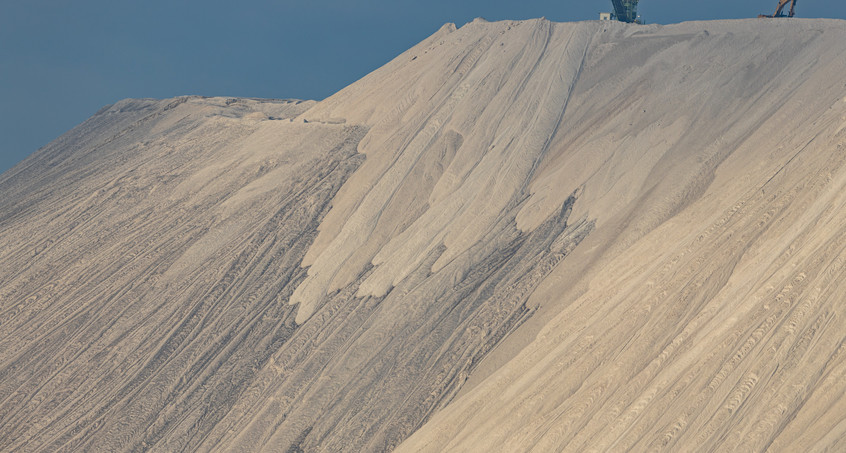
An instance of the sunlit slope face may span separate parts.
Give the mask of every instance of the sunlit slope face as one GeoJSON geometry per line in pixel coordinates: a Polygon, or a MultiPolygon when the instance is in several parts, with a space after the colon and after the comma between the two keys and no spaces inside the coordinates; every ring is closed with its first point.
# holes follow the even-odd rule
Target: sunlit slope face
{"type": "MultiPolygon", "coordinates": [[[[523,82],[508,82],[509,96],[519,95],[522,108],[511,115],[534,114],[532,133],[521,139],[533,157],[527,160],[513,147],[502,146],[505,166],[491,158],[477,166],[460,133],[430,129],[422,135],[389,120],[375,125],[364,118],[310,115],[311,103],[190,98],[162,101],[124,101],[102,111],[3,177],[4,201],[2,223],[3,277],[2,435],[3,449],[122,451],[153,447],[168,451],[200,449],[238,450],[379,451],[394,448],[457,393],[477,363],[531,314],[525,303],[539,283],[594,229],[591,219],[570,217],[578,193],[562,196],[558,209],[530,230],[520,230],[515,219],[524,201],[532,164],[550,138],[537,134],[562,114],[538,110],[524,86],[554,87],[557,101],[570,89],[528,71],[523,82]],[[291,296],[305,281],[308,265],[321,248],[317,233],[340,229],[364,251],[351,261],[339,253],[335,256],[350,281],[337,288],[317,286],[307,304],[291,296]],[[395,165],[366,151],[389,129],[398,127],[422,156],[409,153],[395,165]],[[374,255],[402,234],[414,254],[395,279],[374,255]],[[416,221],[440,222],[446,215],[461,220],[450,230],[460,240],[456,248],[431,226],[415,236],[406,233],[416,221]],[[460,165],[480,168],[458,192],[442,178],[454,157],[460,165]],[[429,219],[429,196],[440,180],[442,197],[454,200],[450,208],[429,219]],[[375,216],[386,220],[377,232],[347,227],[375,216]],[[368,159],[389,172],[361,185],[373,173],[360,167],[368,159]],[[375,187],[376,202],[357,202],[348,195],[375,187]],[[471,202],[492,187],[491,206],[471,202]],[[340,215],[350,200],[362,211],[340,215]],[[463,237],[458,226],[479,222],[463,237]],[[386,194],[393,201],[389,207],[377,206],[386,194]]],[[[552,26],[547,22],[529,23],[509,53],[539,61],[552,26]]],[[[484,53],[468,43],[443,48],[466,57],[461,70],[442,68],[443,76],[465,77],[484,53]]],[[[492,39],[499,31],[479,22],[463,32],[469,39],[492,39]]],[[[464,96],[452,85],[426,87],[456,101],[464,96]]],[[[519,136],[517,128],[505,125],[511,138],[519,136]]],[[[416,107],[418,123],[428,115],[416,107]]],[[[383,157],[397,152],[386,144],[383,157]]],[[[432,39],[455,30],[448,27],[432,39]]]]}
{"type": "Polygon", "coordinates": [[[451,24],[355,84],[320,103],[190,98],[164,101],[123,101],[100,113],[0,178],[0,438],[0,450],[175,451],[390,451],[482,451],[751,449],[804,450],[839,446],[844,367],[841,258],[846,110],[846,27],[839,21],[738,21],[689,23],[664,27],[592,22],[559,25],[544,20],[488,23],[479,19],[458,29],[451,24]]]}
{"type": "Polygon", "coordinates": [[[584,188],[572,213],[597,219],[595,231],[557,268],[530,299],[530,305],[541,307],[535,318],[515,335],[527,332],[522,352],[497,360],[503,367],[491,369],[405,443],[400,451],[692,451],[838,451],[844,447],[846,304],[844,297],[846,146],[846,27],[842,21],[743,21],[683,24],[653,29],[634,27],[609,39],[596,37],[574,89],[560,127],[530,188],[533,195],[522,212],[543,211],[545,200],[579,186],[584,188]]]}

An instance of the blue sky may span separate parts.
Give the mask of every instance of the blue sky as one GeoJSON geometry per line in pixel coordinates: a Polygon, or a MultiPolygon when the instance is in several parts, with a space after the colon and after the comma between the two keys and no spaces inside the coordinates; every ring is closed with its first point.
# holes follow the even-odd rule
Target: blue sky
{"type": "MultiPolygon", "coordinates": [[[[101,107],[127,97],[163,98],[187,94],[276,98],[322,99],[372,71],[437,30],[446,21],[460,25],[480,16],[492,20],[544,17],[556,21],[594,20],[599,12],[611,10],[610,0],[521,0],[508,2],[499,0],[346,0],[244,0],[240,1],[204,0],[0,0],[0,149],[0,173],[95,113],[101,107]]],[[[648,22],[658,23],[750,17],[775,10],[776,0],[715,0],[696,2],[689,0],[641,0],[639,11],[648,22]]],[[[798,16],[846,19],[846,3],[841,0],[801,0],[797,7],[798,16]]]]}

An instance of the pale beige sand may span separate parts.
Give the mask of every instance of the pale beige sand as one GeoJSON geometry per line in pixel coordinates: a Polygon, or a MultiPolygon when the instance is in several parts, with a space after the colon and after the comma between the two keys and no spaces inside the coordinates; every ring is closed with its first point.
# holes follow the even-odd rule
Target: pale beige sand
{"type": "Polygon", "coordinates": [[[483,451],[838,451],[846,447],[846,333],[843,267],[846,236],[846,22],[826,20],[746,20],[639,26],[616,23],[476,22],[457,28],[450,24],[375,72],[323,102],[267,101],[193,97],[162,101],[127,100],[105,109],[0,178],[0,451],[483,451]]]}
{"type": "Polygon", "coordinates": [[[478,369],[467,391],[410,438],[398,451],[843,451],[846,444],[846,216],[846,23],[822,20],[713,22],[597,33],[559,129],[531,185],[533,196],[517,220],[529,228],[548,211],[546,203],[580,185],[584,189],[573,211],[597,219],[597,229],[548,278],[530,300],[542,309],[512,340],[488,359],[497,364],[478,369]]]}

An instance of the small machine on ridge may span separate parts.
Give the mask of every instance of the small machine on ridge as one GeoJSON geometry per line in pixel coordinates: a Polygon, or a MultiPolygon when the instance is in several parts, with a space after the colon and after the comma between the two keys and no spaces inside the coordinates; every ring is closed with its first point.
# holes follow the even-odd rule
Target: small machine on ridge
{"type": "Polygon", "coordinates": [[[795,7],[798,0],[780,0],[775,13],[776,14],[770,15],[761,14],[757,17],[762,18],[766,18],[789,17],[794,17],[795,13],[795,7]],[[791,3],[791,7],[787,16],[783,15],[783,10],[788,3],[791,3]]]}

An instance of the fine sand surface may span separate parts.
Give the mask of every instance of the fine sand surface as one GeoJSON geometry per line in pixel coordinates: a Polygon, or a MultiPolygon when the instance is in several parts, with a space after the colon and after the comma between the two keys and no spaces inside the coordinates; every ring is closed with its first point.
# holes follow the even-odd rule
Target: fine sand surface
{"type": "Polygon", "coordinates": [[[606,22],[556,23],[540,20],[449,25],[363,79],[322,102],[188,97],[166,100],[124,100],[102,111],[0,177],[0,451],[675,451],[845,451],[846,439],[846,22],[831,20],[741,20],[641,26],[606,22]]]}

